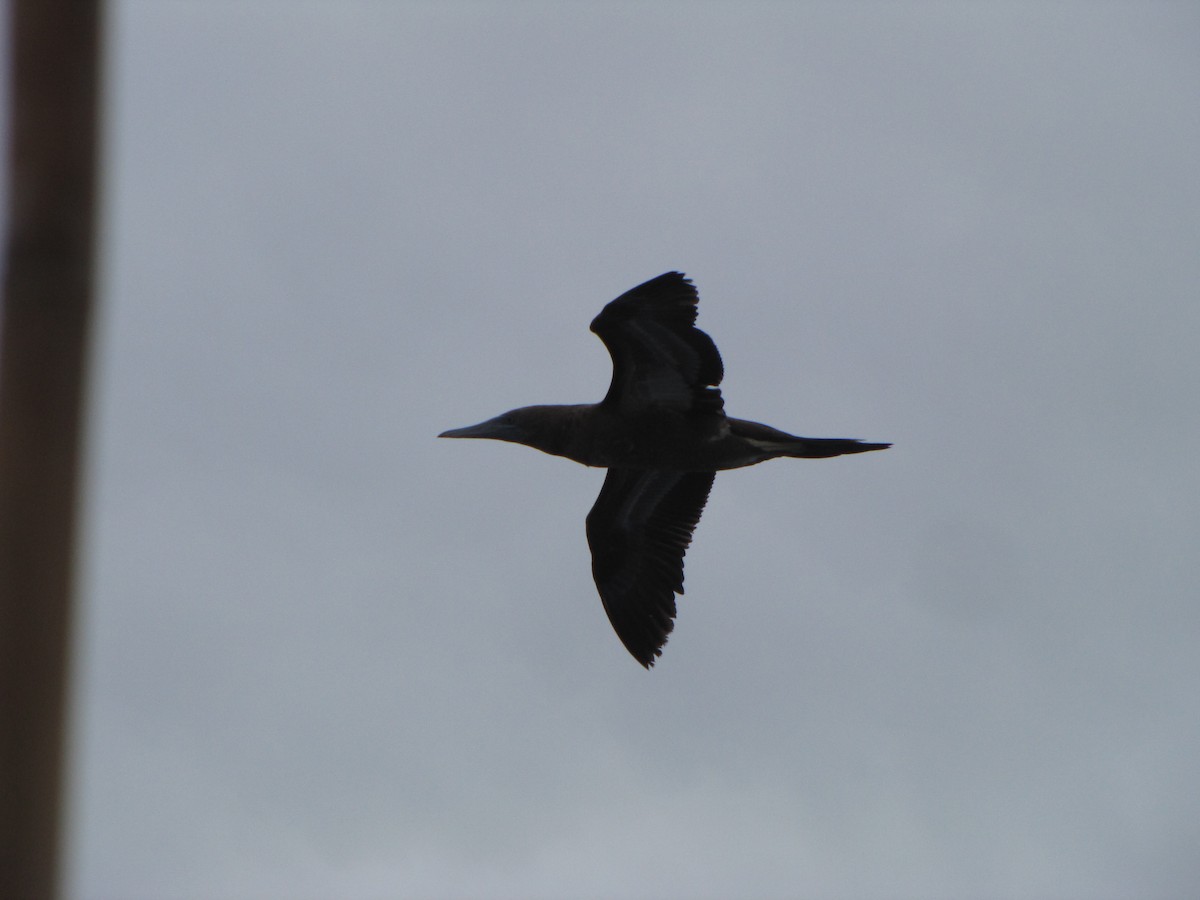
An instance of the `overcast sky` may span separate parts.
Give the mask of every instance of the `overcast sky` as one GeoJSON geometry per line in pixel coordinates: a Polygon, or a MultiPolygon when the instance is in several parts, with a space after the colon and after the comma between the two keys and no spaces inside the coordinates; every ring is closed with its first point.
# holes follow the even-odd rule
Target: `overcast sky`
{"type": "Polygon", "coordinates": [[[1200,13],[1194,3],[425,3],[124,0],[110,5],[103,297],[96,337],[74,732],[69,892],[81,900],[292,898],[1177,898],[1200,893],[1200,466],[1200,13]],[[609,358],[587,323],[617,293],[671,268],[696,279],[701,324],[723,351],[729,412],[802,434],[894,441],[891,451],[831,460],[785,460],[719,476],[689,555],[677,626],[656,668],[643,671],[613,635],[593,586],[583,523],[604,474],[509,443],[436,441],[435,434],[520,405],[599,400],[608,384],[609,358]]]}

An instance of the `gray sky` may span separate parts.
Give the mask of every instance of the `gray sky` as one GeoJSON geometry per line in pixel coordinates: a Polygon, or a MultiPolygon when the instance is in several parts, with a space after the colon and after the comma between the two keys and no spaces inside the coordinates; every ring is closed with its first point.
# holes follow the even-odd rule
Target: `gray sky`
{"type": "Polygon", "coordinates": [[[1200,17],[1194,4],[541,4],[125,1],[112,4],[103,308],[97,334],[74,751],[70,893],[88,900],[203,898],[1176,898],[1200,891],[1200,610],[1197,605],[1200,283],[1200,17]],[[434,434],[524,404],[599,400],[608,383],[609,357],[586,325],[608,299],[669,268],[687,271],[701,291],[700,321],[725,356],[727,409],[800,434],[895,441],[889,452],[825,461],[782,461],[720,476],[691,550],[677,627],[657,668],[647,673],[621,648],[594,593],[583,524],[603,474],[511,444],[436,441],[434,434]]]}

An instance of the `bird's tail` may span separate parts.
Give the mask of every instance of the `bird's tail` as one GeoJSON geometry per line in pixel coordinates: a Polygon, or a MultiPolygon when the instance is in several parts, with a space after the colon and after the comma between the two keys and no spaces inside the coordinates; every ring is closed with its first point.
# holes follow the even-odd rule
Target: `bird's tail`
{"type": "Polygon", "coordinates": [[[797,437],[785,443],[781,442],[778,446],[780,456],[798,458],[824,458],[890,448],[891,443],[874,443],[851,439],[821,438],[803,438],[797,437]]]}
{"type": "Polygon", "coordinates": [[[891,443],[871,443],[853,439],[823,438],[807,438],[790,434],[760,423],[737,419],[729,419],[729,425],[732,433],[768,453],[766,457],[823,458],[889,448],[891,443]]]}

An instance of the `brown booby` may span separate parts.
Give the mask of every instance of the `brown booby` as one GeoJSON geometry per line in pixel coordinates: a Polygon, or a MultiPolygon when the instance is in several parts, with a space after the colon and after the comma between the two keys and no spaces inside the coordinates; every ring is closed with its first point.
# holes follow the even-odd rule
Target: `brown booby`
{"type": "Polygon", "coordinates": [[[683,595],[683,558],[707,500],[716,471],[747,466],[777,457],[822,458],[888,448],[890,444],[844,439],[798,437],[755,422],[726,417],[720,388],[724,366],[713,340],[696,326],[698,295],[691,281],[680,272],[668,272],[637,286],[606,305],[589,327],[605,343],[614,364],[608,394],[598,404],[533,406],[516,409],[476,425],[445,431],[438,437],[494,439],[518,443],[608,471],[601,491],[585,522],[594,579],[609,620],[628,651],[647,669],[655,662],[674,625],[676,593],[683,595]]]}

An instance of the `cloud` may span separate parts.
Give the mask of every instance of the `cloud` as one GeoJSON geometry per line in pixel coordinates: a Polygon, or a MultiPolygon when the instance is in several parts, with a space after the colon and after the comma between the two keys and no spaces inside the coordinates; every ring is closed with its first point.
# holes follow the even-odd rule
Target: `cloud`
{"type": "Polygon", "coordinates": [[[70,892],[79,898],[468,896],[1179,897],[1196,883],[1194,814],[1196,518],[1189,385],[1196,383],[1195,121],[1183,115],[1200,81],[1180,7],[753,6],[174,4],[117,4],[111,32],[105,292],[98,337],[77,705],[70,892]],[[582,526],[601,474],[514,447],[437,443],[436,433],[524,403],[598,400],[608,382],[608,358],[586,325],[607,299],[674,267],[697,278],[703,326],[722,348],[729,410],[801,433],[896,441],[888,453],[722,474],[690,553],[678,627],[652,674],[628,660],[594,595],[582,526]]]}

